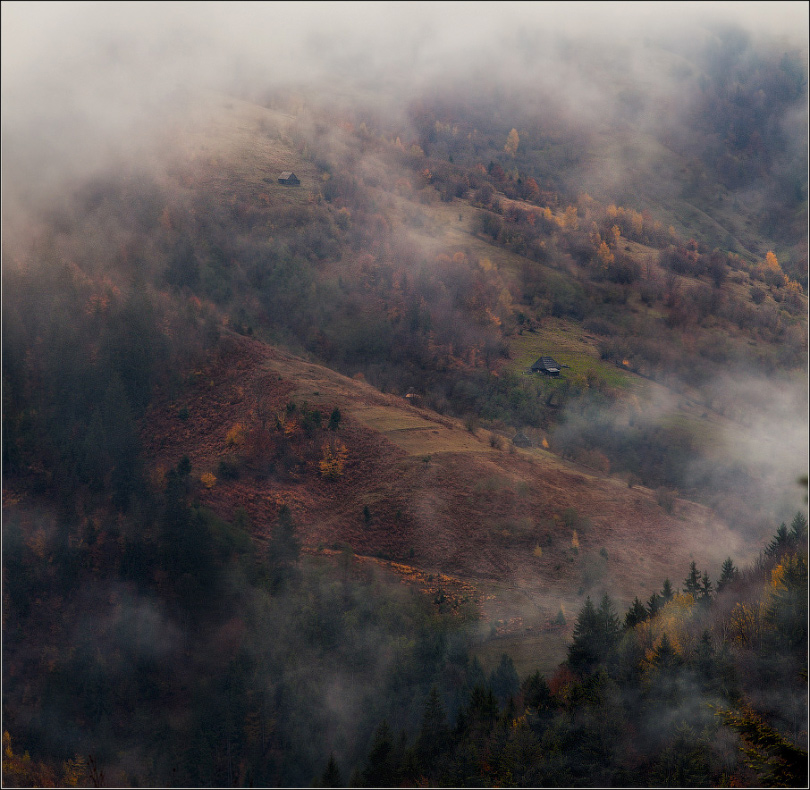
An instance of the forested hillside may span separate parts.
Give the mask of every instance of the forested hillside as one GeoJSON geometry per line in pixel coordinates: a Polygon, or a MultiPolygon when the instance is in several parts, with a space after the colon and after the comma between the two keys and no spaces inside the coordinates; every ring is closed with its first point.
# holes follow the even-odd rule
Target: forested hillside
{"type": "Polygon", "coordinates": [[[124,37],[88,53],[85,67],[116,65],[66,89],[76,106],[67,113],[58,90],[33,114],[22,69],[8,57],[3,126],[3,778],[8,786],[805,786],[807,779],[807,46],[726,24],[695,23],[600,49],[535,26],[499,34],[473,57],[446,55],[428,35],[416,49],[359,47],[353,59],[313,33],[322,72],[295,69],[275,52],[278,74],[249,65],[249,35],[240,65],[210,84],[176,65],[195,50],[193,36],[148,51],[178,81],[159,101],[146,89],[124,110],[116,80],[147,52],[124,37]],[[530,371],[542,355],[562,365],[559,377],[530,371]],[[149,108],[137,133],[129,120],[135,107],[149,108]],[[295,172],[299,185],[280,183],[281,172],[295,172]]]}

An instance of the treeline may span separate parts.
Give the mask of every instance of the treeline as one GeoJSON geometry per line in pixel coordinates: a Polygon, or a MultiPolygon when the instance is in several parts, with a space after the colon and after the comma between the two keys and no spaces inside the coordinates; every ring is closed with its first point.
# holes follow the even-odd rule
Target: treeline
{"type": "MultiPolygon", "coordinates": [[[[783,523],[755,566],[740,572],[729,557],[716,584],[693,562],[679,592],[668,581],[643,604],[637,597],[622,619],[606,593],[597,606],[588,598],[578,616],[567,660],[549,680],[536,672],[519,684],[493,682],[475,688],[455,717],[450,716],[437,687],[424,704],[421,726],[414,736],[394,733],[387,721],[380,724],[362,767],[349,777],[348,786],[778,786],[805,787],[807,780],[806,682],[807,672],[807,519],[799,512],[789,528],[783,523]]],[[[332,756],[321,778],[321,786],[340,786],[344,780],[332,756]]],[[[504,655],[498,677],[511,662],[504,655]]]]}

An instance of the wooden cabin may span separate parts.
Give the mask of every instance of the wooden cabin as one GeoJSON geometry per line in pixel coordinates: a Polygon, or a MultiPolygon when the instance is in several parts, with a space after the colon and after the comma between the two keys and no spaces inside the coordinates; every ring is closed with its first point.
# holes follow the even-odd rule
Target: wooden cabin
{"type": "Polygon", "coordinates": [[[518,447],[531,447],[533,444],[532,440],[521,431],[519,431],[512,439],[513,444],[518,447]]]}
{"type": "Polygon", "coordinates": [[[278,182],[285,185],[290,185],[295,186],[300,185],[300,181],[294,173],[289,171],[283,173],[278,177],[278,182]]]}
{"type": "Polygon", "coordinates": [[[531,367],[531,371],[536,373],[539,372],[549,376],[559,376],[562,366],[555,361],[551,356],[542,356],[531,367]]]}

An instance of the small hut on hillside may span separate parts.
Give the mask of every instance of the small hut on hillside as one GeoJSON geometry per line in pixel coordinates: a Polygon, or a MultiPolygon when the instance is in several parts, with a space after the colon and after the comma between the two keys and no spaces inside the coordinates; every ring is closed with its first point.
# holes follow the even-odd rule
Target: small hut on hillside
{"type": "Polygon", "coordinates": [[[531,372],[539,372],[549,376],[560,376],[560,371],[563,366],[559,364],[550,356],[542,356],[531,367],[531,372]]]}
{"type": "Polygon", "coordinates": [[[300,185],[300,181],[294,173],[290,171],[285,171],[278,177],[278,182],[285,185],[290,185],[295,186],[300,185]]]}
{"type": "Polygon", "coordinates": [[[519,430],[512,439],[513,444],[518,447],[530,447],[533,445],[532,441],[526,434],[519,430]]]}

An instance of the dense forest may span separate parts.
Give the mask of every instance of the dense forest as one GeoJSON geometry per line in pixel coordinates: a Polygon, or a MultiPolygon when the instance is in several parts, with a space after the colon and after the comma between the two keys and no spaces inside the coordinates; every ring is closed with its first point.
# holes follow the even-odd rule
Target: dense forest
{"type": "MultiPolygon", "coordinates": [[[[8,786],[807,786],[807,49],[724,24],[599,51],[528,29],[500,41],[504,63],[463,62],[424,82],[395,68],[362,81],[334,51],[327,81],[233,78],[226,90],[180,86],[153,147],[51,183],[34,163],[59,153],[11,112],[4,124],[3,343],[3,781],[8,786]],[[522,581],[510,551],[538,562],[531,582],[557,603],[540,636],[558,649],[533,661],[529,639],[504,641],[488,603],[522,581]],[[621,568],[621,592],[606,571],[651,517],[693,559],[681,568],[653,537],[650,568],[621,568]],[[616,525],[589,497],[549,485],[539,471],[559,470],[635,502],[636,520],[616,525]],[[430,544],[446,500],[454,511],[482,513],[443,560],[430,544]],[[401,438],[416,418],[465,437],[444,448],[401,438]],[[705,545],[689,531],[721,523],[735,548],[705,545]],[[553,353],[565,366],[559,378],[526,373],[540,353],[553,353]],[[464,577],[455,552],[503,569],[464,577]],[[396,478],[425,481],[411,502],[394,484],[396,478]],[[476,480],[475,453],[500,471],[476,480]],[[296,170],[301,186],[279,185],[281,170],[296,170]],[[516,433],[534,447],[518,451],[516,433]]],[[[13,89],[4,108],[22,112],[13,89]]]]}

